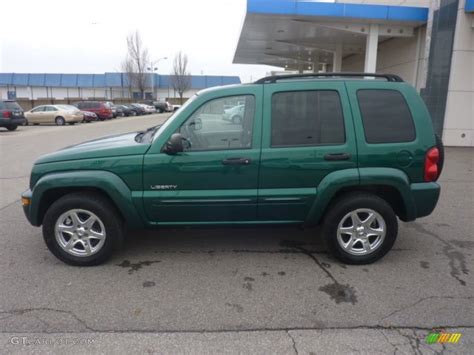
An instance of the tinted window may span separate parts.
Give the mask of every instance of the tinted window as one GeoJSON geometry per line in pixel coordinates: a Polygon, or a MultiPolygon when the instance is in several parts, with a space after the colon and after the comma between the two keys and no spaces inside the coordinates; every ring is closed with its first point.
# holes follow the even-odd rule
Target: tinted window
{"type": "Polygon", "coordinates": [[[358,90],[357,93],[365,134],[366,141],[369,143],[378,143],[407,142],[412,141],[416,138],[415,130],[411,113],[407,104],[401,93],[395,90],[358,90]]]}
{"type": "Polygon", "coordinates": [[[271,145],[275,147],[282,146],[299,146],[327,144],[341,144],[345,142],[345,135],[343,115],[339,95],[337,91],[324,91],[307,91],[281,92],[273,94],[272,101],[271,145]]]}
{"type": "Polygon", "coordinates": [[[44,111],[44,106],[40,106],[40,107],[35,108],[32,110],[30,111],[33,112],[40,112],[44,111]]]}
{"type": "Polygon", "coordinates": [[[187,151],[240,149],[251,148],[253,125],[255,110],[255,100],[253,95],[243,95],[220,98],[208,101],[192,114],[179,129],[179,132],[190,141],[191,146],[186,149],[187,151]]]}
{"type": "Polygon", "coordinates": [[[1,102],[0,100],[0,109],[13,110],[17,110],[22,111],[22,109],[18,103],[11,101],[7,101],[1,102]]]}

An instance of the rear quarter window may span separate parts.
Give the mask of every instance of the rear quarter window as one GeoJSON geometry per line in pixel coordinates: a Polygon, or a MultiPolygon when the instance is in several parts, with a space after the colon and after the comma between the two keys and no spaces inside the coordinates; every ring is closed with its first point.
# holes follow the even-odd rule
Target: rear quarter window
{"type": "Polygon", "coordinates": [[[416,139],[416,134],[415,128],[410,110],[406,101],[400,92],[396,90],[362,89],[357,91],[357,96],[365,135],[366,143],[382,143],[410,142],[416,139]]]}

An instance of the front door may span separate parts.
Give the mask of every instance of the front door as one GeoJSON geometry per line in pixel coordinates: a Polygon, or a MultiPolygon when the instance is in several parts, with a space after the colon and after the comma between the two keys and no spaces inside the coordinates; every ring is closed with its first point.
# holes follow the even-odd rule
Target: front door
{"type": "Polygon", "coordinates": [[[258,218],[263,221],[278,221],[299,222],[305,220],[318,192],[319,185],[326,175],[337,170],[357,168],[356,145],[350,108],[344,83],[340,81],[320,81],[308,80],[308,82],[300,81],[296,83],[289,81],[265,85],[261,165],[260,172],[258,218]]]}
{"type": "Polygon", "coordinates": [[[172,133],[179,132],[186,138],[189,143],[184,152],[172,155],[161,152],[146,154],[144,159],[144,206],[149,220],[155,223],[183,223],[252,221],[256,220],[257,208],[257,185],[260,154],[261,96],[261,87],[254,87],[238,90],[238,94],[211,99],[201,104],[181,122],[178,128],[172,132],[167,132],[168,138],[172,133]]]}

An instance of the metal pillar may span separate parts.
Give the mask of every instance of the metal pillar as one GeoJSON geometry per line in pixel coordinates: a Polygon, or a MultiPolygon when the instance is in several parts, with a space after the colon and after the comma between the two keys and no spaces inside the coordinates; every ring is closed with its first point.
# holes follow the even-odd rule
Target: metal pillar
{"type": "Polygon", "coordinates": [[[334,53],[333,54],[333,58],[332,71],[335,72],[341,72],[342,70],[342,58],[343,48],[342,44],[336,44],[336,49],[334,53]]]}
{"type": "Polygon", "coordinates": [[[366,41],[366,46],[365,61],[364,72],[376,73],[377,54],[378,42],[378,38],[379,28],[377,24],[369,24],[369,30],[366,41]]]}

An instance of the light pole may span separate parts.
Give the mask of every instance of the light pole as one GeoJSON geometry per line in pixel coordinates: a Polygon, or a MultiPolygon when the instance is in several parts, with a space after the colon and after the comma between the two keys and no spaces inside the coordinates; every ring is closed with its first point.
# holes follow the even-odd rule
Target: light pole
{"type": "Polygon", "coordinates": [[[159,67],[155,66],[159,61],[168,59],[166,58],[168,57],[163,57],[156,60],[150,62],[150,67],[147,67],[147,70],[150,72],[151,76],[151,83],[152,95],[152,99],[155,100],[155,96],[154,77],[154,73],[159,69],[157,68],[159,67]]]}

